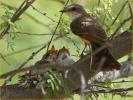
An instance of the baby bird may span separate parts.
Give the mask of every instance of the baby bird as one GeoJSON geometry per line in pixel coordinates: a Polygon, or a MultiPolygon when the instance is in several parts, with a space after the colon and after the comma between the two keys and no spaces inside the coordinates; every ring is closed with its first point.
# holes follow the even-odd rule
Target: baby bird
{"type": "Polygon", "coordinates": [[[74,60],[71,58],[69,50],[64,47],[61,49],[60,49],[57,55],[56,63],[58,63],[60,65],[64,66],[68,66],[74,63],[74,60]]]}

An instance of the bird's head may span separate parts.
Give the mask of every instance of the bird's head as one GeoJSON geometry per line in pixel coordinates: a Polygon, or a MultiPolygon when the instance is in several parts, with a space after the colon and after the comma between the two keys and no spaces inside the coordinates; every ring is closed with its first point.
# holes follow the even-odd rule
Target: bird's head
{"type": "Polygon", "coordinates": [[[76,17],[77,18],[86,13],[85,9],[83,8],[84,7],[78,4],[73,4],[71,5],[70,5],[66,7],[62,10],[59,12],[62,12],[68,14],[69,17],[72,18],[73,21],[76,17]]]}
{"type": "Polygon", "coordinates": [[[55,49],[54,44],[51,49],[48,51],[49,55],[50,56],[54,58],[56,58],[56,57],[58,53],[59,52],[55,49]]]}
{"type": "Polygon", "coordinates": [[[63,59],[61,60],[68,59],[70,56],[69,50],[64,47],[63,48],[59,50],[57,57],[59,59],[63,59]]]}

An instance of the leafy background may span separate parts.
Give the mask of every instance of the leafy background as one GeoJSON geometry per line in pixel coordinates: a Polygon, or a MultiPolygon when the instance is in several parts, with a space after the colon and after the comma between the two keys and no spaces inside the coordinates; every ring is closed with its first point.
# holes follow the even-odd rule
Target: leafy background
{"type": "MultiPolygon", "coordinates": [[[[60,14],[59,10],[61,10],[64,5],[59,2],[57,1],[59,0],[36,0],[33,5],[35,7],[44,13],[45,12],[48,17],[45,16],[37,12],[31,7],[26,11],[15,24],[11,23],[9,19],[14,11],[13,9],[0,5],[0,32],[2,32],[4,25],[3,23],[7,22],[11,24],[13,26],[12,27],[9,33],[1,40],[0,41],[0,53],[6,60],[5,62],[1,56],[0,59],[0,72],[1,74],[9,71],[15,69],[22,63],[35,51],[42,46],[49,41],[52,35],[51,35],[56,26],[57,23],[53,21],[58,21],[60,14]],[[29,33],[44,34],[50,34],[48,35],[30,35],[19,33],[15,33],[17,32],[29,33]],[[16,51],[20,51],[21,49],[23,52],[16,53],[16,51]],[[38,20],[34,20],[34,19],[34,18],[38,20]],[[53,20],[49,19],[52,18],[53,20]]],[[[130,15],[128,6],[126,6],[114,25],[110,26],[113,20],[114,19],[121,8],[125,1],[126,0],[70,0],[69,4],[79,2],[84,5],[88,13],[90,13],[97,17],[103,26],[103,27],[107,32],[109,37],[111,35],[120,23],[121,22],[130,15]],[[108,28],[110,28],[110,31],[107,31],[108,28]]],[[[84,46],[82,42],[78,37],[71,34],[69,27],[69,23],[70,21],[68,17],[64,15],[63,16],[63,20],[56,33],[59,34],[64,34],[69,31],[70,34],[66,35],[69,37],[68,39],[67,37],[62,38],[56,41],[51,43],[51,47],[53,43],[58,50],[64,46],[66,46],[70,51],[71,55],[76,55],[71,57],[76,60],[80,58],[77,56],[81,53],[82,49],[84,46]],[[70,37],[74,42],[78,47],[79,48],[77,48],[69,38],[70,37]]],[[[22,0],[3,0],[2,2],[6,4],[10,5],[14,7],[19,7],[19,6],[22,2],[22,0]]],[[[29,62],[26,66],[31,65],[33,65],[36,61],[40,60],[42,56],[46,51],[46,49],[42,50],[36,57],[29,62]]],[[[127,100],[131,100],[131,98],[122,98],[119,96],[114,96],[114,100],[121,100],[119,99],[127,100]]],[[[130,22],[128,22],[120,31],[128,30],[129,26],[130,26],[130,22]]],[[[105,100],[113,98],[111,96],[111,95],[106,97],[104,95],[99,97],[103,100],[104,98],[105,100]]],[[[122,86],[127,87],[131,85],[132,84],[124,84],[126,83],[119,85],[122,86]]],[[[77,100],[79,99],[79,98],[78,94],[73,97],[77,100]]],[[[13,83],[17,82],[17,78],[15,77],[12,82],[13,83]]],[[[119,60],[120,62],[127,59],[125,57],[119,60]]],[[[0,80],[1,85],[2,84],[4,80],[0,80]]],[[[130,80],[130,78],[127,79],[130,80]]]]}

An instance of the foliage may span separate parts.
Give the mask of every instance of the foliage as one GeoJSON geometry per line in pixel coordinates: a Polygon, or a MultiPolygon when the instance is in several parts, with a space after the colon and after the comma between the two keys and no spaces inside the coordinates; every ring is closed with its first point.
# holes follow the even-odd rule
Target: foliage
{"type": "Polygon", "coordinates": [[[57,96],[61,93],[59,92],[64,92],[66,96],[69,95],[69,91],[66,85],[63,80],[63,77],[60,75],[58,75],[60,74],[51,70],[47,71],[49,72],[44,73],[47,80],[45,85],[44,83],[44,90],[46,90],[46,94],[47,93],[49,97],[56,96],[57,96]]]}

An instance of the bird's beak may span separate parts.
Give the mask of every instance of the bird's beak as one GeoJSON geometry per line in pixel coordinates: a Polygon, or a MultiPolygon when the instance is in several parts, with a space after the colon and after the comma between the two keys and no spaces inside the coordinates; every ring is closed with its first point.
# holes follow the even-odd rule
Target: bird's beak
{"type": "Polygon", "coordinates": [[[63,9],[58,12],[60,12],[64,13],[66,11],[63,9]]]}

